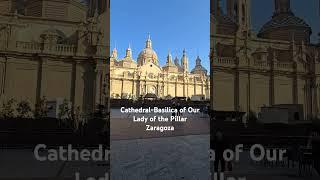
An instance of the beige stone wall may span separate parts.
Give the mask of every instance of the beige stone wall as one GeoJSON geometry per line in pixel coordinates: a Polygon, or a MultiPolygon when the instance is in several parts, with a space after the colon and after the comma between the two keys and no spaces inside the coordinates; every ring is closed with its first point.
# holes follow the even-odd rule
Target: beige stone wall
{"type": "Polygon", "coordinates": [[[269,87],[269,77],[264,75],[257,74],[253,74],[251,78],[251,104],[252,108],[251,109],[255,112],[260,112],[261,110],[260,108],[264,106],[268,106],[269,104],[269,87]]]}
{"type": "Polygon", "coordinates": [[[312,61],[315,57],[315,68],[317,67],[318,61],[316,57],[320,50],[312,46],[297,44],[293,46],[291,42],[273,40],[261,39],[253,37],[245,44],[245,39],[240,38],[235,41],[228,41],[233,37],[216,34],[211,40],[215,39],[215,46],[219,45],[220,49],[215,49],[217,51],[212,57],[213,61],[212,66],[213,71],[212,76],[213,106],[215,110],[228,111],[238,111],[247,112],[251,110],[256,112],[260,112],[262,106],[268,106],[278,104],[302,104],[305,112],[305,118],[314,117],[319,111],[318,104],[320,104],[318,98],[320,94],[319,85],[318,72],[313,72],[313,63],[307,63],[307,61],[312,61]],[[230,47],[234,42],[239,52],[234,57],[230,57],[230,54],[226,54],[225,49],[230,47]],[[303,54],[297,50],[302,47],[307,53],[303,54]],[[241,47],[243,49],[247,48],[250,50],[244,51],[240,51],[241,47]],[[317,79],[315,83],[311,83],[313,78],[317,79]],[[293,58],[289,53],[297,55],[293,58]],[[222,43],[226,46],[221,46],[222,43]]]}
{"type": "Polygon", "coordinates": [[[87,7],[86,7],[78,2],[80,1],[72,0],[57,0],[53,1],[47,0],[28,0],[26,4],[26,8],[25,12],[27,16],[32,16],[43,17],[51,19],[59,20],[78,21],[82,21],[86,17],[87,11],[87,7]]]}
{"type": "Polygon", "coordinates": [[[213,89],[213,100],[215,109],[218,110],[230,111],[234,109],[234,78],[233,74],[228,73],[224,72],[213,71],[213,77],[212,75],[213,81],[214,83],[212,87],[213,89]]]}
{"type": "Polygon", "coordinates": [[[38,63],[33,61],[29,59],[8,57],[6,62],[2,63],[2,69],[1,78],[4,82],[2,87],[3,91],[1,94],[7,99],[11,97],[15,97],[15,99],[19,101],[23,100],[27,100],[34,104],[36,101],[37,76],[38,72],[38,63]]]}
{"type": "Polygon", "coordinates": [[[204,95],[208,99],[210,98],[209,93],[209,81],[206,81],[208,77],[200,74],[185,73],[177,72],[170,72],[170,73],[155,65],[150,62],[145,64],[141,66],[136,66],[135,61],[126,61],[127,66],[123,66],[123,60],[121,61],[113,61],[117,62],[111,66],[110,73],[110,83],[110,94],[112,98],[121,97],[124,95],[129,95],[131,98],[143,96],[148,93],[155,93],[158,97],[163,98],[169,95],[172,97],[190,97],[190,98],[194,95],[204,95]]]}
{"type": "MultiPolygon", "coordinates": [[[[249,90],[249,86],[248,75],[244,73],[241,73],[239,76],[239,91],[238,95],[239,103],[239,111],[243,112],[247,112],[248,108],[249,100],[248,96],[249,90]]],[[[216,103],[219,104],[219,102],[216,103]]]]}
{"type": "Polygon", "coordinates": [[[148,80],[147,79],[146,84],[144,80],[140,80],[136,79],[136,80],[124,78],[118,77],[120,78],[116,78],[111,76],[111,81],[110,88],[111,96],[117,96],[115,95],[121,96],[121,94],[126,94],[133,95],[136,97],[140,96],[137,93],[137,89],[139,89],[140,95],[144,95],[149,92],[150,94],[150,88],[155,88],[156,90],[155,94],[156,94],[160,97],[164,97],[168,95],[172,96],[173,97],[177,96],[184,97],[192,97],[193,95],[205,95],[206,97],[206,89],[209,89],[204,85],[206,84],[199,84],[201,83],[196,84],[188,83],[190,84],[185,84],[182,82],[175,83],[177,82],[157,81],[148,80]],[[183,89],[185,89],[185,94],[182,93],[184,93],[183,89]],[[194,92],[196,88],[196,94],[194,92]],[[203,88],[203,92],[202,94],[202,90],[203,88]],[[140,83],[140,88],[139,86],[140,83]]]}
{"type": "MultiPolygon", "coordinates": [[[[79,106],[81,111],[87,113],[93,112],[96,104],[105,104],[107,101],[106,95],[108,79],[106,79],[108,66],[107,64],[109,31],[109,27],[100,28],[100,26],[109,25],[105,23],[100,23],[107,21],[109,10],[104,14],[97,17],[93,17],[87,25],[74,20],[70,21],[62,20],[57,17],[54,19],[41,18],[37,17],[42,13],[42,1],[32,0],[27,8],[27,12],[34,17],[21,15],[7,14],[0,14],[0,26],[6,28],[0,31],[0,100],[7,100],[12,97],[18,101],[25,100],[29,100],[34,108],[37,101],[44,96],[49,100],[66,99],[75,107],[79,106]],[[91,38],[85,38],[89,34],[95,34],[105,41],[86,41],[91,38]],[[88,28],[84,26],[89,26],[95,33],[87,32],[83,32],[88,28]]],[[[66,6],[59,4],[52,4],[48,0],[46,7],[54,6],[63,12],[68,12],[64,9],[71,6],[66,6]]],[[[77,9],[83,11],[84,9],[80,6],[73,9],[68,9],[70,17],[78,18],[77,9]]],[[[69,5],[77,5],[78,2],[71,0],[69,5]]],[[[100,39],[94,35],[91,39],[100,39]]],[[[47,12],[54,10],[49,8],[47,12]]],[[[86,20],[81,17],[81,21],[86,20]]]]}
{"type": "Polygon", "coordinates": [[[121,96],[122,88],[122,81],[120,80],[112,79],[111,82],[112,80],[112,85],[109,87],[111,87],[110,91],[112,95],[113,94],[121,96]]]}
{"type": "Polygon", "coordinates": [[[13,0],[1,0],[0,3],[0,12],[5,13],[7,13],[12,12],[12,11],[14,7],[13,0]]]}
{"type": "MultiPolygon", "coordinates": [[[[210,48],[211,70],[212,100],[212,109],[226,111],[236,111],[249,112],[249,110],[259,112],[262,105],[270,106],[278,104],[302,104],[304,111],[304,119],[310,119],[319,115],[320,95],[320,85],[319,76],[320,72],[319,59],[320,50],[319,45],[309,43],[308,29],[303,31],[297,27],[281,28],[270,29],[262,34],[258,36],[257,32],[253,32],[250,23],[250,0],[244,5],[247,11],[246,24],[239,21],[238,26],[218,16],[231,15],[227,13],[222,14],[217,10],[219,6],[219,1],[215,1],[211,3],[210,32],[210,48]]],[[[244,11],[237,11],[241,14],[244,11]]]]}
{"type": "Polygon", "coordinates": [[[45,68],[43,74],[43,79],[44,83],[42,91],[42,95],[47,97],[49,99],[61,98],[65,98],[69,100],[71,99],[71,95],[72,75],[72,64],[64,63],[62,62],[48,61],[42,66],[45,68]],[[63,88],[57,88],[56,85],[58,84],[63,88]]]}
{"type": "Polygon", "coordinates": [[[292,104],[293,102],[293,98],[292,91],[293,87],[292,82],[292,78],[291,78],[284,76],[276,76],[275,79],[275,99],[275,104],[292,104]]]}
{"type": "Polygon", "coordinates": [[[176,96],[176,90],[175,83],[169,83],[167,95],[169,95],[173,97],[176,96]]]}
{"type": "Polygon", "coordinates": [[[5,100],[12,98],[18,101],[27,100],[31,103],[32,106],[35,106],[37,100],[45,96],[49,100],[66,99],[71,102],[74,102],[74,106],[79,106],[81,110],[86,111],[86,109],[81,109],[85,106],[91,106],[92,110],[94,103],[94,79],[94,74],[90,77],[86,71],[84,66],[90,66],[89,64],[83,63],[74,64],[50,59],[49,58],[44,60],[40,67],[41,60],[28,59],[24,59],[17,57],[13,58],[9,57],[7,61],[1,58],[0,70],[1,88],[1,97],[5,100]]]}

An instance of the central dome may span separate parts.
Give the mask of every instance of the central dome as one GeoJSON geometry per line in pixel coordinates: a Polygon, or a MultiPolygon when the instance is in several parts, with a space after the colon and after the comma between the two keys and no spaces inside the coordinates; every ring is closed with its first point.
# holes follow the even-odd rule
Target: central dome
{"type": "Polygon", "coordinates": [[[285,28],[290,27],[297,28],[301,27],[302,28],[309,29],[310,27],[304,20],[291,14],[286,14],[284,15],[278,15],[274,17],[262,27],[259,33],[263,33],[267,31],[271,31],[271,30],[279,28],[285,28]]]}
{"type": "Polygon", "coordinates": [[[147,63],[151,62],[158,66],[159,66],[159,64],[158,57],[156,53],[152,48],[152,42],[150,36],[149,36],[146,42],[146,47],[139,53],[138,58],[138,66],[141,66],[147,63]]]}
{"type": "Polygon", "coordinates": [[[294,15],[294,14],[291,10],[290,4],[290,0],[275,0],[275,6],[274,14],[272,17],[272,19],[265,24],[263,26],[258,34],[258,37],[270,39],[275,39],[280,40],[291,41],[293,40],[299,42],[303,41],[306,42],[310,42],[310,35],[312,34],[312,30],[310,26],[302,19],[294,15]]]}

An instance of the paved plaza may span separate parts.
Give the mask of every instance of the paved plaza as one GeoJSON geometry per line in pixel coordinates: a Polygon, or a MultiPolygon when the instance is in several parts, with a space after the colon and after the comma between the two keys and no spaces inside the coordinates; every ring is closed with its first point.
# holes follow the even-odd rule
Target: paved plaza
{"type": "Polygon", "coordinates": [[[172,180],[185,179],[196,180],[200,179],[207,180],[209,179],[209,156],[208,152],[209,146],[209,135],[192,135],[188,136],[169,137],[161,138],[156,138],[129,140],[111,141],[111,147],[112,151],[111,164],[112,180],[172,180]]]}
{"type": "MultiPolygon", "coordinates": [[[[145,132],[143,126],[138,123],[132,123],[132,114],[122,114],[116,111],[112,111],[111,116],[111,144],[110,175],[112,180],[177,180],[181,179],[186,180],[210,180],[210,166],[208,149],[210,145],[209,126],[209,119],[206,115],[200,114],[193,115],[183,114],[188,118],[188,122],[172,124],[177,127],[174,132],[167,133],[151,132],[145,132]]],[[[34,158],[32,149],[0,149],[0,179],[75,179],[75,173],[79,172],[82,179],[85,177],[103,177],[108,170],[109,164],[105,163],[73,161],[69,162],[39,162],[34,158]]],[[[256,163],[250,160],[248,151],[240,154],[240,162],[233,162],[233,170],[224,174],[228,177],[244,177],[248,180],[311,180],[319,179],[318,175],[314,170],[312,176],[299,176],[297,165],[295,168],[281,167],[267,167],[260,163],[256,163]]]]}

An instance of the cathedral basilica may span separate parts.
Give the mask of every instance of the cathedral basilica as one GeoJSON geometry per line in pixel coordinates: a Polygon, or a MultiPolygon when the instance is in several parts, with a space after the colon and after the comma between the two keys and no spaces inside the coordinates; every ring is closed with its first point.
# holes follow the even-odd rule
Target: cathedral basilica
{"type": "Polygon", "coordinates": [[[311,119],[319,114],[320,100],[320,42],[312,42],[310,39],[312,33],[318,34],[312,31],[312,27],[303,19],[295,15],[294,10],[291,6],[291,0],[279,0],[269,1],[274,3],[274,12],[260,12],[270,14],[270,19],[262,26],[258,32],[251,31],[251,0],[226,0],[226,7],[224,10],[219,0],[212,0],[211,5],[211,68],[212,76],[211,80],[212,90],[211,96],[212,102],[212,107],[216,110],[228,111],[255,112],[260,112],[262,107],[274,107],[280,105],[283,107],[294,106],[301,107],[301,117],[295,119],[311,119]]]}
{"type": "Polygon", "coordinates": [[[201,64],[201,59],[197,56],[195,67],[189,72],[189,60],[185,49],[179,62],[178,57],[172,58],[172,54],[168,53],[165,66],[161,67],[157,54],[152,47],[152,42],[150,36],[149,36],[146,41],[144,49],[139,53],[137,61],[133,60],[132,51],[130,47],[127,48],[125,58],[118,58],[117,49],[113,49],[110,62],[110,88],[111,98],[135,99],[141,97],[167,98],[178,97],[192,98],[193,97],[199,97],[204,100],[209,98],[209,87],[210,89],[209,76],[207,75],[207,71],[201,64]]]}

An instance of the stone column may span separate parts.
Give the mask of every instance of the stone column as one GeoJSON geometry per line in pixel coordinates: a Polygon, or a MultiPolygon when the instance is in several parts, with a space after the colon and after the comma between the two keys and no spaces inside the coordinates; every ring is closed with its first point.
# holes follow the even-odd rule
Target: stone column
{"type": "Polygon", "coordinates": [[[145,90],[144,94],[147,94],[148,93],[147,86],[147,81],[145,77],[144,85],[145,83],[144,88],[145,86],[144,90],[145,90]]]}
{"type": "Polygon", "coordinates": [[[189,84],[189,80],[187,79],[186,83],[185,81],[186,89],[186,97],[189,97],[189,87],[188,89],[189,84]]]}
{"type": "Polygon", "coordinates": [[[124,79],[121,79],[121,92],[120,97],[122,98],[123,91],[124,85],[124,79]]]}
{"type": "Polygon", "coordinates": [[[1,77],[1,82],[0,97],[2,97],[4,95],[5,89],[6,74],[7,62],[7,57],[0,57],[0,61],[1,65],[0,64],[1,69],[1,73],[0,71],[1,77]]]}
{"type": "Polygon", "coordinates": [[[235,111],[239,111],[240,104],[239,101],[239,93],[240,95],[239,90],[239,72],[238,67],[236,70],[235,68],[234,77],[234,109],[235,111]]]}
{"type": "Polygon", "coordinates": [[[275,101],[275,97],[273,96],[275,96],[274,89],[275,89],[274,85],[275,79],[274,80],[275,72],[274,70],[276,65],[277,59],[276,54],[277,53],[273,52],[273,58],[270,64],[271,68],[270,66],[270,71],[269,88],[269,105],[274,105],[275,101]]]}
{"type": "Polygon", "coordinates": [[[135,87],[135,74],[133,74],[132,83],[132,95],[135,95],[134,91],[135,92],[136,85],[135,87]]]}
{"type": "Polygon", "coordinates": [[[72,112],[74,112],[75,100],[76,88],[77,72],[77,62],[73,60],[72,65],[72,69],[71,74],[72,72],[71,79],[71,83],[70,81],[71,86],[70,93],[70,100],[72,107],[72,112]]]}
{"type": "Polygon", "coordinates": [[[294,68],[293,79],[293,86],[292,88],[293,92],[292,90],[293,100],[293,104],[298,104],[298,84],[297,80],[298,82],[297,77],[297,65],[298,64],[294,63],[294,67],[292,68],[294,68]]]}
{"type": "Polygon", "coordinates": [[[182,80],[183,86],[183,96],[186,97],[186,91],[185,87],[186,83],[185,81],[185,77],[183,77],[183,82],[182,80]]]}
{"type": "Polygon", "coordinates": [[[175,84],[175,96],[177,96],[177,83],[178,79],[176,79],[175,84]]]}
{"type": "MultiPolygon", "coordinates": [[[[202,79],[201,90],[201,94],[204,95],[204,88],[205,84],[203,80],[202,79]]],[[[206,96],[206,95],[205,94],[205,96],[206,96]]]]}
{"type": "Polygon", "coordinates": [[[96,72],[96,83],[95,88],[96,86],[95,93],[95,99],[96,99],[95,103],[97,104],[101,104],[102,98],[102,90],[103,76],[102,71],[99,66],[96,72]]]}
{"type": "Polygon", "coordinates": [[[317,93],[317,97],[316,102],[317,100],[316,104],[317,102],[317,115],[319,113],[320,101],[320,84],[318,83],[317,82],[316,89],[317,93]]]}
{"type": "Polygon", "coordinates": [[[197,92],[196,91],[197,86],[196,82],[196,78],[194,78],[194,94],[195,96],[197,92]]]}
{"type": "Polygon", "coordinates": [[[84,99],[84,93],[85,83],[83,79],[84,72],[84,68],[82,63],[80,62],[75,62],[75,77],[74,100],[74,105],[75,107],[79,106],[81,111],[84,111],[83,107],[84,99]]]}
{"type": "MultiPolygon", "coordinates": [[[[113,78],[111,78],[112,76],[110,73],[109,87],[109,94],[106,95],[109,95],[111,98],[111,94],[113,94],[113,92],[114,92],[112,88],[113,86],[113,78]]],[[[107,81],[107,83],[108,83],[108,82],[107,81]]]]}
{"type": "Polygon", "coordinates": [[[48,70],[47,66],[48,68],[47,62],[48,60],[42,57],[33,57],[35,58],[34,60],[38,61],[38,65],[37,80],[36,97],[36,103],[38,103],[45,95],[46,97],[46,91],[45,93],[47,86],[47,78],[46,73],[48,70]]]}
{"type": "Polygon", "coordinates": [[[169,77],[167,75],[167,92],[166,94],[168,97],[169,93],[169,88],[170,84],[169,81],[169,77]]]}

